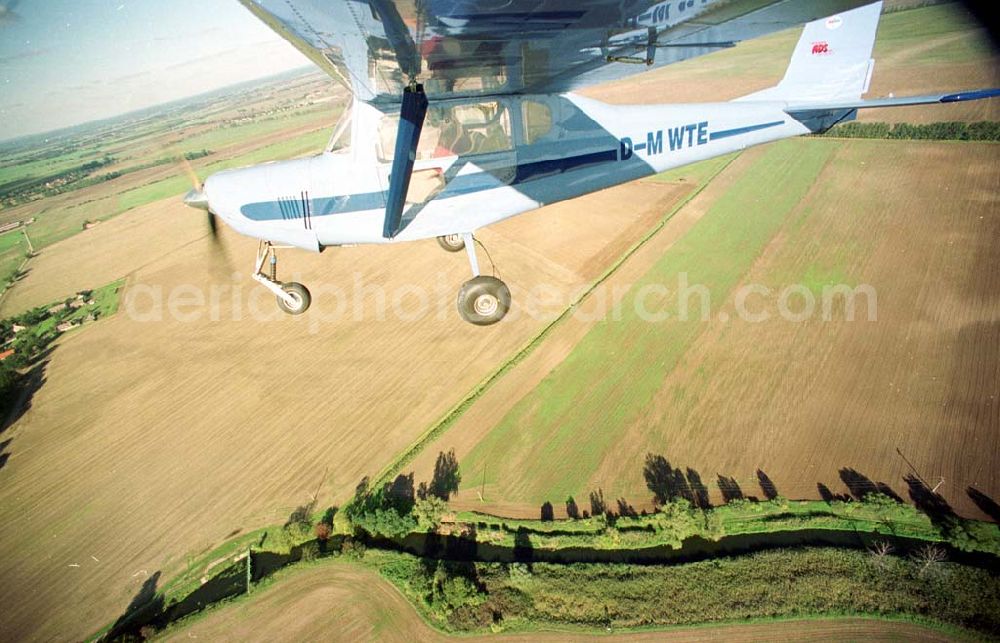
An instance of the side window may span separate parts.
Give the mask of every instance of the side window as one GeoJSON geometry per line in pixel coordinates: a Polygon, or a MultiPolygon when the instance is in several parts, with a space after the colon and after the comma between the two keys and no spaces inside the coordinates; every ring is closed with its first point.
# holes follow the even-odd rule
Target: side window
{"type": "MultiPolygon", "coordinates": [[[[509,113],[503,105],[496,101],[430,108],[421,133],[416,159],[423,160],[459,155],[473,155],[495,153],[513,149],[512,131],[509,113]]],[[[386,115],[379,128],[379,160],[389,162],[393,158],[399,119],[398,115],[386,115]]]]}
{"type": "Polygon", "coordinates": [[[524,101],[522,104],[522,118],[523,116],[526,143],[531,144],[544,137],[551,131],[553,123],[551,108],[544,103],[532,101],[524,101]]]}
{"type": "Polygon", "coordinates": [[[503,105],[496,101],[491,101],[457,106],[452,109],[453,118],[458,126],[453,132],[454,140],[446,141],[448,147],[456,154],[465,155],[496,153],[513,149],[512,131],[509,113],[503,105]]]}

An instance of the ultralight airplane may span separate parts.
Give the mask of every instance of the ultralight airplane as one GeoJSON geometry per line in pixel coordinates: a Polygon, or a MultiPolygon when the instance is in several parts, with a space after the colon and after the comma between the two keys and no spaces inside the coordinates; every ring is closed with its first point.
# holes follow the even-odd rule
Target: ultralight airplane
{"type": "Polygon", "coordinates": [[[216,215],[238,232],[260,240],[253,278],[275,294],[280,308],[291,315],[305,312],[312,300],[306,286],[277,280],[275,248],[294,247],[319,252],[330,247],[436,238],[445,251],[467,251],[473,278],[461,285],[456,306],[464,320],[481,326],[500,322],[512,303],[509,289],[500,279],[479,273],[474,234],[485,226],[540,207],[681,166],[783,138],[820,132],[856,117],[857,109],[973,100],[1000,95],[997,89],[862,101],[873,74],[872,51],[883,3],[863,0],[363,0],[240,0],[247,8],[352,92],[352,103],[336,127],[325,152],[317,156],[216,173],[185,196],[187,205],[207,210],[213,233],[216,215]],[[571,91],[693,58],[807,22],[784,78],[777,86],[724,103],[617,106],[578,96],[571,91]]]}

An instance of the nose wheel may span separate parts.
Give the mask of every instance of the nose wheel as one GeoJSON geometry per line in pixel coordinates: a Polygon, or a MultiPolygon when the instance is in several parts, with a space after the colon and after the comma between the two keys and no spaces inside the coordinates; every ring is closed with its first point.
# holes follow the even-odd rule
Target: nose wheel
{"type": "MultiPolygon", "coordinates": [[[[462,285],[457,298],[457,307],[460,314],[465,321],[475,325],[484,326],[495,324],[505,317],[511,306],[511,293],[506,284],[497,277],[480,275],[475,249],[475,242],[472,234],[450,235],[452,237],[459,236],[463,246],[467,252],[474,277],[462,285]]],[[[449,237],[438,237],[439,243],[448,250],[443,240],[449,237]]]]}
{"type": "Polygon", "coordinates": [[[298,315],[304,313],[311,306],[311,295],[308,289],[302,284],[295,282],[284,283],[277,280],[276,273],[277,262],[276,249],[270,242],[262,241],[259,246],[258,251],[253,279],[275,294],[278,307],[284,312],[291,315],[298,315]],[[266,262],[269,266],[267,274],[263,271],[266,262]]]}
{"type": "Polygon", "coordinates": [[[437,237],[437,241],[443,249],[449,252],[458,252],[465,248],[465,241],[462,234],[452,234],[437,237]]]}

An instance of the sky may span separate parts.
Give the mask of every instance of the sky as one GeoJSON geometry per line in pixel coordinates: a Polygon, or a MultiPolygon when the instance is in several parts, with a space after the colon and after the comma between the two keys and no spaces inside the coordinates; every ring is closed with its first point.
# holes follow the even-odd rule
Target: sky
{"type": "Polygon", "coordinates": [[[0,140],[55,129],[120,114],[311,64],[307,59],[253,16],[235,0],[0,0],[0,140]]]}

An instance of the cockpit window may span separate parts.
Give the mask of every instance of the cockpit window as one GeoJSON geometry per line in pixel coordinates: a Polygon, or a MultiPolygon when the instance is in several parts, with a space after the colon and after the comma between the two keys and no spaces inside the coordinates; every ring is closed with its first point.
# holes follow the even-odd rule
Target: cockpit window
{"type": "Polygon", "coordinates": [[[522,104],[522,115],[524,123],[524,128],[525,142],[531,144],[544,137],[552,130],[553,121],[551,109],[545,103],[525,100],[522,104]]]}
{"type": "Polygon", "coordinates": [[[352,118],[352,105],[350,102],[345,109],[337,123],[325,149],[326,152],[344,152],[349,150],[351,146],[352,118]]]}
{"type": "MultiPolygon", "coordinates": [[[[495,101],[429,108],[419,142],[416,159],[421,160],[460,155],[474,155],[501,152],[513,149],[512,133],[509,113],[503,105],[495,101]]],[[[382,119],[379,132],[379,159],[387,163],[393,159],[396,135],[399,119],[399,115],[388,115],[382,119]]]]}

